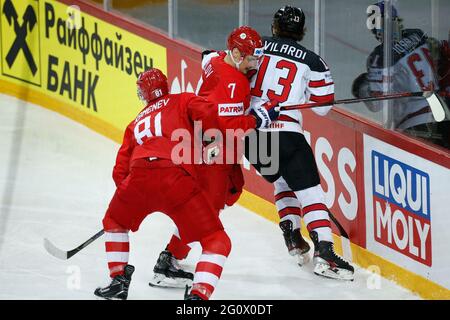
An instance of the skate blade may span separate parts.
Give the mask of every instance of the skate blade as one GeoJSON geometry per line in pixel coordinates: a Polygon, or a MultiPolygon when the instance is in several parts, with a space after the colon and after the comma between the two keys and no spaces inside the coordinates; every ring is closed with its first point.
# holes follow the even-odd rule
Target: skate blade
{"type": "Polygon", "coordinates": [[[95,300],[102,301],[108,300],[123,301],[128,299],[111,298],[107,297],[101,297],[94,294],[94,296],[95,300]]]}
{"type": "Polygon", "coordinates": [[[309,250],[307,251],[302,252],[299,248],[289,251],[289,253],[291,256],[295,256],[297,259],[297,263],[300,267],[304,265],[310,261],[311,259],[310,255],[309,254],[309,250]]]}
{"type": "Polygon", "coordinates": [[[128,299],[123,299],[115,297],[106,297],[97,295],[94,293],[93,293],[95,300],[103,301],[106,300],[112,300],[121,301],[126,300],[128,299]]]}
{"type": "Polygon", "coordinates": [[[94,293],[93,295],[94,299],[100,301],[109,300],[111,299],[99,296],[94,293]]]}
{"type": "Polygon", "coordinates": [[[353,281],[354,279],[354,273],[348,270],[336,268],[337,269],[330,269],[328,265],[326,264],[316,264],[314,268],[314,273],[317,275],[333,279],[349,281],[353,281]]]}
{"type": "Polygon", "coordinates": [[[149,286],[155,287],[166,288],[178,288],[185,289],[187,285],[188,287],[192,287],[192,280],[188,279],[178,278],[170,278],[160,274],[154,274],[153,278],[149,281],[149,286]]]}
{"type": "Polygon", "coordinates": [[[308,263],[311,259],[309,254],[307,253],[303,253],[305,254],[300,254],[296,255],[297,257],[297,263],[300,267],[308,263]]]}

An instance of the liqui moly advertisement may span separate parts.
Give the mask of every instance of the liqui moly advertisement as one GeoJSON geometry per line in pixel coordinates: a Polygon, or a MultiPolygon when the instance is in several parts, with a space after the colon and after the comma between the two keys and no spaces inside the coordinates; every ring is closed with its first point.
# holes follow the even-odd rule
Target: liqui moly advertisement
{"type": "Polygon", "coordinates": [[[365,188],[367,249],[378,255],[448,288],[450,287],[450,281],[446,273],[449,269],[450,258],[445,244],[450,243],[450,235],[447,230],[450,222],[450,211],[445,202],[449,191],[445,187],[446,183],[450,178],[450,171],[446,168],[408,152],[364,134],[364,180],[365,188]]]}

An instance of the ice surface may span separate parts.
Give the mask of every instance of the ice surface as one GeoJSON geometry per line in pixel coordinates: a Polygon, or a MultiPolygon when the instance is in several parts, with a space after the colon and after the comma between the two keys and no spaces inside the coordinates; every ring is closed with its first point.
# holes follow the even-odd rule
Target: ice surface
{"type": "MultiPolygon", "coordinates": [[[[0,95],[0,281],[2,287],[0,299],[94,299],[93,290],[98,286],[107,284],[109,280],[102,237],[67,261],[61,261],[49,255],[43,247],[43,239],[48,238],[57,246],[65,250],[73,249],[101,229],[101,220],[114,190],[111,172],[119,145],[81,125],[56,113],[5,95],[0,95]]],[[[279,226],[237,205],[223,212],[221,216],[225,227],[233,243],[233,250],[225,266],[221,280],[213,296],[214,299],[262,299],[266,300],[291,299],[420,299],[415,295],[390,281],[382,279],[379,289],[371,289],[366,285],[372,274],[361,268],[356,269],[355,282],[344,282],[322,278],[312,274],[312,264],[299,268],[295,260],[287,254],[279,226]]],[[[136,268],[129,292],[129,299],[183,299],[184,290],[152,288],[147,285],[152,274],[152,269],[160,251],[164,248],[173,230],[173,222],[161,213],[155,213],[146,218],[138,232],[130,235],[131,245],[130,261],[136,268]]],[[[182,264],[192,271],[200,252],[198,245],[182,264]]]]}

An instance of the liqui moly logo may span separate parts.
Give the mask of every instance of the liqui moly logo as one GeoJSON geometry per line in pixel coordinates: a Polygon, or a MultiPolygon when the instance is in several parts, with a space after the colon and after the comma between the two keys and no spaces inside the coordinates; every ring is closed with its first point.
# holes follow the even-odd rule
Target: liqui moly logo
{"type": "Polygon", "coordinates": [[[431,239],[430,185],[429,174],[373,150],[371,154],[372,168],[372,179],[374,224],[374,236],[376,241],[397,251],[427,266],[431,266],[432,262],[431,239]]]}

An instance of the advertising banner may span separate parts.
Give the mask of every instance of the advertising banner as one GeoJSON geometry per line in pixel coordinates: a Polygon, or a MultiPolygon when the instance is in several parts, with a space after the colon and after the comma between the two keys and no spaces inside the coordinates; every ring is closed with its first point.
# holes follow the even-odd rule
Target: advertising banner
{"type": "Polygon", "coordinates": [[[450,179],[450,170],[433,162],[379,140],[368,135],[364,135],[364,184],[365,188],[367,249],[384,258],[415,273],[442,285],[450,289],[450,279],[447,275],[449,270],[450,256],[445,244],[450,242],[450,234],[446,231],[450,221],[449,210],[446,204],[450,179]]]}
{"type": "MultiPolygon", "coordinates": [[[[354,262],[366,268],[373,264],[380,267],[382,274],[427,297],[450,298],[449,253],[450,234],[447,230],[450,223],[447,195],[450,188],[450,153],[384,128],[339,109],[334,109],[325,118],[308,111],[303,111],[305,136],[315,154],[327,205],[348,233],[352,244],[354,262]]],[[[124,128],[143,107],[136,94],[136,80],[139,73],[150,67],[157,67],[167,74],[171,93],[196,92],[200,77],[201,49],[170,38],[156,30],[135,22],[115,13],[106,12],[100,7],[84,1],[54,0],[0,0],[0,91],[40,105],[65,115],[120,143],[124,128]]],[[[274,203],[273,186],[260,177],[250,164],[243,161],[246,190],[238,203],[275,222],[279,221],[274,203]]],[[[333,232],[339,236],[337,228],[333,225],[333,232]]]]}
{"type": "Polygon", "coordinates": [[[150,67],[157,67],[167,74],[167,57],[166,48],[87,13],[74,4],[70,6],[56,1],[32,0],[15,1],[9,0],[0,0],[1,14],[0,18],[1,30],[1,78],[42,93],[60,102],[60,109],[74,108],[80,114],[98,119],[116,128],[122,129],[143,106],[136,96],[136,80],[139,73],[150,67]]]}

